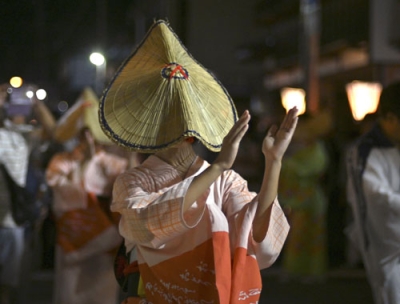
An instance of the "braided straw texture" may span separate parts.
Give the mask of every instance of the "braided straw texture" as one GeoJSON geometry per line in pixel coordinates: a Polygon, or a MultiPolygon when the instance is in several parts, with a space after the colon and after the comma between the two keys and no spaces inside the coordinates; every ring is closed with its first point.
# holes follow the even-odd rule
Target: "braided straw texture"
{"type": "Polygon", "coordinates": [[[219,151],[224,137],[229,131],[237,119],[237,113],[233,102],[226,90],[215,77],[192,57],[166,22],[161,20],[153,24],[143,41],[122,65],[105,91],[100,103],[99,117],[101,126],[107,135],[118,144],[140,152],[151,153],[168,147],[180,141],[185,137],[197,137],[210,151],[219,151]]]}

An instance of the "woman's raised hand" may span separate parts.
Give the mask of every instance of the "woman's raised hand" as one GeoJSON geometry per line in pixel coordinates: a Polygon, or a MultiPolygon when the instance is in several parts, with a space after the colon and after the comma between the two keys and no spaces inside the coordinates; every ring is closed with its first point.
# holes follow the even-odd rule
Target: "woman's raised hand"
{"type": "Polygon", "coordinates": [[[240,143],[249,126],[248,125],[251,117],[249,111],[246,110],[241,116],[231,129],[229,133],[225,137],[223,141],[221,150],[213,164],[219,166],[221,170],[226,170],[231,168],[236,158],[240,143]]]}
{"type": "Polygon", "coordinates": [[[273,160],[281,161],[281,160],[286,150],[289,145],[295,131],[297,124],[298,118],[297,116],[298,110],[295,106],[294,108],[290,109],[284,118],[279,128],[275,125],[271,127],[268,131],[266,136],[263,141],[262,147],[262,151],[266,158],[273,160]]]}

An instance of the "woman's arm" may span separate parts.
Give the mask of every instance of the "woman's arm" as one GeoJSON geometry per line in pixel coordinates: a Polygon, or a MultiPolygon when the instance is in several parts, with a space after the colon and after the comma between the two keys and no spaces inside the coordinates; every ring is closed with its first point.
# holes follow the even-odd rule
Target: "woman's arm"
{"type": "Polygon", "coordinates": [[[258,197],[258,205],[255,217],[253,223],[253,237],[256,242],[261,242],[265,237],[268,229],[271,211],[271,207],[273,202],[277,196],[278,184],[281,167],[282,158],[291,140],[297,124],[297,109],[293,108],[288,112],[280,126],[279,129],[274,125],[268,132],[263,142],[262,149],[265,159],[265,166],[263,179],[260,191],[258,197]]]}
{"type": "Polygon", "coordinates": [[[44,102],[36,98],[34,98],[33,106],[33,110],[35,114],[35,115],[42,126],[43,127],[44,135],[47,138],[51,138],[53,137],[53,133],[56,125],[56,121],[53,115],[44,103],[44,102]]]}
{"type": "MultiPolygon", "coordinates": [[[[258,205],[253,225],[253,236],[255,241],[260,242],[264,239],[268,229],[272,203],[275,199],[277,195],[278,183],[281,167],[281,160],[291,140],[297,124],[297,108],[293,108],[288,112],[279,128],[275,126],[271,128],[264,139],[262,147],[262,151],[265,157],[265,165],[263,181],[258,197],[258,205]]],[[[206,191],[210,186],[225,170],[230,169],[234,162],[238,151],[241,140],[248,129],[248,123],[250,120],[250,113],[246,110],[224,139],[221,150],[217,158],[209,168],[195,178],[193,180],[186,194],[184,201],[184,210],[188,210],[200,195],[206,191]]]]}
{"type": "Polygon", "coordinates": [[[188,210],[192,205],[211,185],[224,171],[230,169],[234,162],[239,148],[240,142],[248,129],[248,123],[250,119],[250,113],[246,110],[224,139],[220,153],[214,162],[203,172],[193,179],[192,183],[188,189],[184,199],[184,211],[188,210]]]}

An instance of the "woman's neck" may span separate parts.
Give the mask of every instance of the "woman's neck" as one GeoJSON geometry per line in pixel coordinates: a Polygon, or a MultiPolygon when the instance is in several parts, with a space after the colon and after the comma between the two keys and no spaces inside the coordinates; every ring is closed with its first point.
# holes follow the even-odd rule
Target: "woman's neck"
{"type": "Polygon", "coordinates": [[[186,176],[187,172],[195,160],[197,155],[193,149],[191,144],[185,142],[175,147],[162,151],[156,153],[155,155],[167,163],[172,166],[179,172],[182,177],[186,176]]]}

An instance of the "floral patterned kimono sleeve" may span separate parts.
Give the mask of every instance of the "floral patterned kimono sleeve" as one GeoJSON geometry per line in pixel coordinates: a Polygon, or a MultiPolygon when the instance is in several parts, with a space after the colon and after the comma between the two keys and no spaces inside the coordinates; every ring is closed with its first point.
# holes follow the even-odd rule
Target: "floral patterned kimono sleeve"
{"type": "Polygon", "coordinates": [[[115,182],[113,192],[113,202],[110,210],[121,213],[121,218],[119,226],[120,233],[126,240],[127,249],[130,250],[133,244],[138,244],[148,247],[157,248],[163,244],[187,231],[189,229],[197,225],[203,215],[205,207],[205,198],[201,197],[189,210],[183,213],[183,198],[188,188],[194,177],[190,177],[169,187],[164,188],[157,192],[150,193],[143,190],[147,188],[148,179],[142,178],[133,170],[126,174],[120,175],[115,182]]]}

